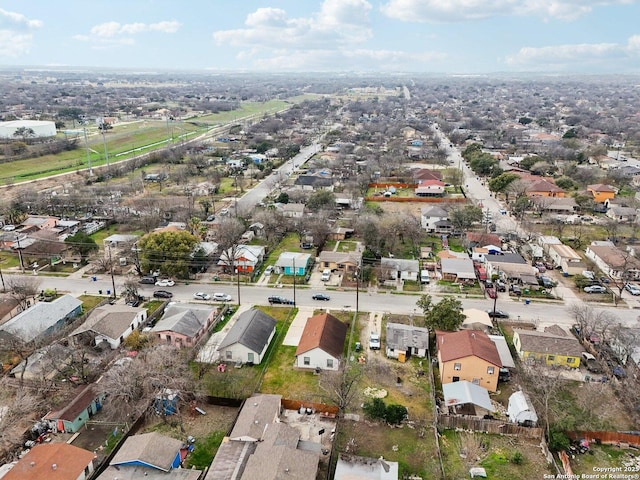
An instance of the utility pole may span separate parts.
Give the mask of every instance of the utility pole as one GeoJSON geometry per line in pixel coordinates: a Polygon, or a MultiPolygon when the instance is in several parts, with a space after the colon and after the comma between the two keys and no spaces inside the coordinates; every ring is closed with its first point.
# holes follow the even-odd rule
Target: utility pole
{"type": "Polygon", "coordinates": [[[89,176],[92,176],[93,174],[91,162],[90,152],[89,150],[86,126],[83,128],[85,143],[86,152],[89,171],[89,176]]]}
{"type": "Polygon", "coordinates": [[[238,306],[240,306],[241,299],[240,298],[240,268],[239,263],[236,267],[237,281],[237,288],[238,302],[238,306]]]}
{"type": "Polygon", "coordinates": [[[106,125],[103,118],[102,121],[100,125],[100,129],[102,133],[103,142],[105,157],[107,169],[107,175],[109,172],[109,159],[105,135],[106,125]]]}
{"type": "Polygon", "coordinates": [[[6,293],[6,288],[3,276],[1,269],[0,270],[0,279],[2,283],[2,288],[3,293],[6,293]]]}
{"type": "Polygon", "coordinates": [[[22,249],[20,243],[20,235],[19,232],[16,236],[16,240],[17,242],[19,259],[22,273],[26,272],[25,271],[24,262],[22,253],[22,249]]]}
{"type": "Polygon", "coordinates": [[[116,290],[114,277],[113,268],[113,264],[111,252],[111,244],[109,244],[108,249],[109,253],[109,257],[110,271],[112,283],[113,293],[113,297],[115,301],[116,298],[116,290]]]}
{"type": "Polygon", "coordinates": [[[296,304],[296,273],[297,275],[295,264],[295,257],[292,257],[293,267],[293,305],[295,308],[296,304]]]}

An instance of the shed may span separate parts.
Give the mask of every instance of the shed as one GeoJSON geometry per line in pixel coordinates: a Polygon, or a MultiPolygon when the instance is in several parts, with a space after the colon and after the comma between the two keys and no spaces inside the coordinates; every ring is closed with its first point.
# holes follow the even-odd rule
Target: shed
{"type": "Polygon", "coordinates": [[[534,408],[529,398],[523,391],[520,390],[515,392],[509,397],[507,413],[509,417],[509,421],[513,423],[524,424],[526,423],[537,424],[538,418],[534,408]]]}
{"type": "Polygon", "coordinates": [[[429,332],[427,328],[413,326],[389,322],[386,326],[386,345],[385,350],[387,357],[394,358],[399,358],[399,354],[404,354],[406,359],[412,355],[422,358],[426,357],[429,344],[429,332]]]}

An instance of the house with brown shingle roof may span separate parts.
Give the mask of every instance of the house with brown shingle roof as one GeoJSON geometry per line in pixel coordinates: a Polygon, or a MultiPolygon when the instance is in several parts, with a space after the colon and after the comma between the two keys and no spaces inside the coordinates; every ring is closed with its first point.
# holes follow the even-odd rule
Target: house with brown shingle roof
{"type": "Polygon", "coordinates": [[[296,358],[295,367],[310,369],[336,370],[339,368],[345,343],[348,326],[335,317],[327,313],[322,313],[309,318],[302,333],[301,339],[296,351],[296,358]]]}
{"type": "Polygon", "coordinates": [[[455,332],[448,332],[440,331],[436,332],[436,337],[438,353],[438,358],[441,380],[443,384],[461,381],[465,380],[482,387],[493,393],[497,390],[499,371],[502,365],[499,353],[495,344],[485,332],[472,330],[464,330],[455,332]]]}
{"type": "Polygon", "coordinates": [[[600,203],[604,203],[606,200],[610,200],[614,198],[616,193],[616,189],[609,185],[600,183],[598,184],[592,184],[587,186],[587,192],[591,194],[595,202],[600,203]]]}
{"type": "Polygon", "coordinates": [[[610,242],[600,241],[595,241],[585,249],[585,253],[586,257],[592,260],[603,273],[616,280],[635,280],[640,279],[640,261],[629,251],[623,251],[610,242]]]}
{"type": "Polygon", "coordinates": [[[583,348],[575,337],[567,333],[560,329],[551,329],[544,332],[519,329],[514,329],[513,340],[513,344],[516,351],[521,359],[528,364],[534,364],[540,362],[547,365],[556,365],[567,366],[573,368],[578,368],[580,364],[580,358],[583,348]]]}
{"type": "Polygon", "coordinates": [[[99,388],[97,384],[93,383],[79,388],[76,396],[70,402],[66,402],[59,410],[49,412],[43,419],[49,423],[52,430],[58,432],[75,433],[94,415],[100,411],[106,394],[99,388]]]}
{"type": "Polygon", "coordinates": [[[83,480],[90,477],[94,470],[93,461],[95,457],[94,453],[66,443],[42,443],[35,446],[23,457],[3,476],[3,480],[83,480]]]}
{"type": "Polygon", "coordinates": [[[527,197],[557,197],[561,198],[565,197],[566,192],[562,189],[558,187],[550,181],[544,179],[540,179],[531,182],[526,188],[526,193],[527,197]]]}

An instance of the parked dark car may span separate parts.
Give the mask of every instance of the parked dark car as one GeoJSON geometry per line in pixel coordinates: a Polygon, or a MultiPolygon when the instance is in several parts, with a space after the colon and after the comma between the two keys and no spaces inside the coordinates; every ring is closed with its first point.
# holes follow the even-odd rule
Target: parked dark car
{"type": "Polygon", "coordinates": [[[318,294],[314,294],[312,297],[313,300],[329,301],[330,299],[331,298],[327,295],[320,293],[318,294]]]}
{"type": "Polygon", "coordinates": [[[548,277],[543,275],[538,278],[538,283],[545,288],[552,288],[556,286],[556,283],[548,277]]]}
{"type": "Polygon", "coordinates": [[[495,282],[496,290],[499,292],[506,292],[506,284],[500,280],[499,280],[495,282]]]}
{"type": "Polygon", "coordinates": [[[144,284],[149,284],[154,285],[156,281],[155,277],[151,276],[144,276],[140,278],[139,283],[144,284]]]}
{"type": "Polygon", "coordinates": [[[522,294],[521,290],[519,286],[514,284],[511,284],[509,288],[509,291],[513,293],[515,295],[519,296],[522,294]]]}
{"type": "Polygon", "coordinates": [[[294,303],[293,300],[288,299],[280,296],[269,296],[268,300],[270,304],[285,304],[289,305],[294,303]]]}
{"type": "Polygon", "coordinates": [[[164,290],[156,290],[155,292],[154,290],[153,296],[156,298],[164,298],[168,299],[173,297],[173,295],[171,292],[164,290]]]}
{"type": "Polygon", "coordinates": [[[505,312],[500,310],[495,310],[491,309],[486,311],[490,318],[509,318],[509,314],[505,312]]]}

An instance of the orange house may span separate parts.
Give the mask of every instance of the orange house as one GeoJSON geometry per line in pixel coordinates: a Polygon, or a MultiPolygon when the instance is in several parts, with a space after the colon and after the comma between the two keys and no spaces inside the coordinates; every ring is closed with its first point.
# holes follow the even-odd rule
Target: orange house
{"type": "Polygon", "coordinates": [[[587,192],[591,194],[595,202],[599,203],[603,203],[607,200],[611,200],[615,197],[616,191],[614,188],[609,185],[603,184],[598,184],[587,185],[587,192]]]}
{"type": "Polygon", "coordinates": [[[565,198],[566,192],[551,182],[543,179],[534,181],[526,188],[526,195],[529,197],[550,197],[565,198]]]}
{"type": "Polygon", "coordinates": [[[499,373],[502,363],[495,343],[483,331],[463,330],[455,332],[436,332],[439,365],[441,380],[443,384],[466,380],[482,387],[491,392],[497,391],[499,373]]]}

